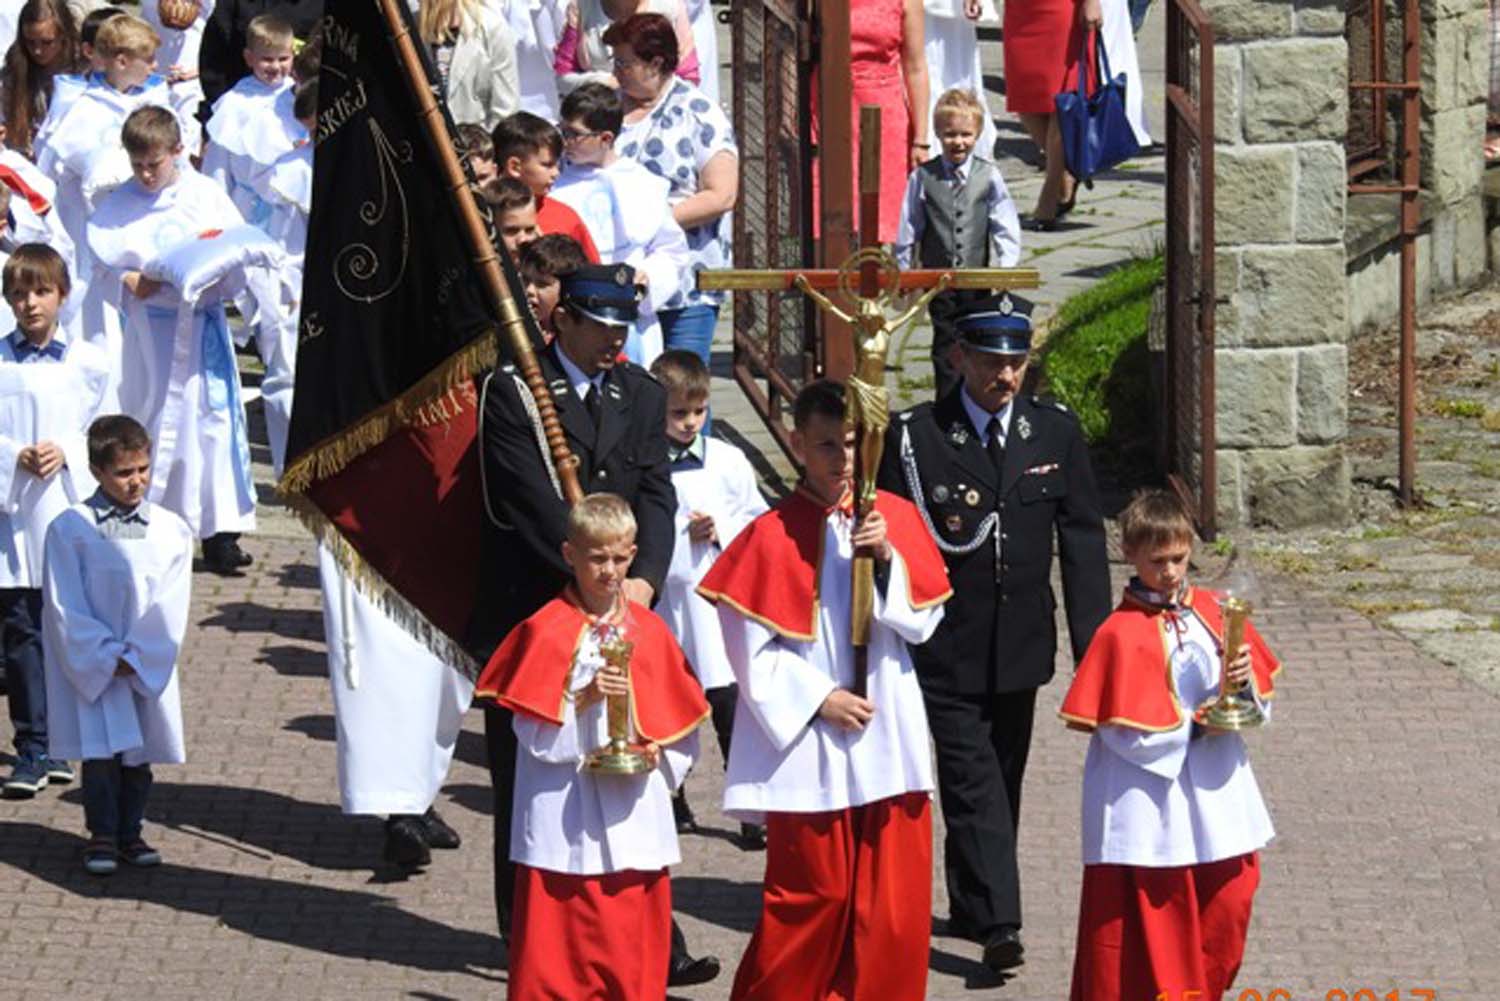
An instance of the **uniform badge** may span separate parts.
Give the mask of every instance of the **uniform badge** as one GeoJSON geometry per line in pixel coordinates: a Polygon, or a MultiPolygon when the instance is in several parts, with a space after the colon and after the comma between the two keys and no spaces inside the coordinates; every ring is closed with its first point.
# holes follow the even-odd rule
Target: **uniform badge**
{"type": "Polygon", "coordinates": [[[946,502],[950,496],[950,492],[948,487],[944,485],[936,485],[932,491],[932,499],[934,503],[941,504],[946,502]]]}
{"type": "Polygon", "coordinates": [[[961,531],[963,527],[963,521],[961,516],[955,514],[947,516],[945,520],[945,526],[948,532],[953,533],[957,533],[961,531]]]}
{"type": "Polygon", "coordinates": [[[970,434],[964,424],[956,422],[950,428],[948,434],[948,439],[951,444],[956,447],[960,447],[965,444],[970,434]]]}
{"type": "Polygon", "coordinates": [[[971,488],[965,493],[964,498],[965,503],[971,507],[978,507],[980,500],[979,490],[971,488]]]}
{"type": "Polygon", "coordinates": [[[1028,418],[1025,414],[1018,416],[1016,423],[1017,432],[1022,440],[1030,440],[1032,432],[1032,428],[1028,418]]]}

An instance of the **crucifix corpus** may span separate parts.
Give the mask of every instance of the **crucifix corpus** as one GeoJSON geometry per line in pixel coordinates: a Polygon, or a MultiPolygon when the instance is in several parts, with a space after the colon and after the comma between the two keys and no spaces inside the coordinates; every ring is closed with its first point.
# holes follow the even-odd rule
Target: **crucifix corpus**
{"type": "MultiPolygon", "coordinates": [[[[878,242],[878,221],[880,186],[880,107],[868,104],[860,108],[859,213],[860,246],[836,269],[777,270],[735,269],[699,271],[698,287],[705,290],[786,291],[794,288],[811,298],[820,309],[853,329],[854,367],[846,382],[845,425],[854,431],[856,445],[855,480],[856,516],[862,520],[873,508],[885,434],[889,421],[889,398],[885,383],[885,368],[893,334],[912,321],[936,294],[951,289],[999,291],[1040,287],[1037,269],[926,269],[901,271],[890,251],[878,242]],[[915,301],[897,303],[898,296],[918,292],[915,301]],[[895,305],[900,311],[891,316],[886,311],[895,305]]],[[[869,633],[874,608],[874,553],[860,549],[853,560],[851,636],[855,650],[855,693],[865,695],[869,633]]],[[[831,206],[821,207],[827,233],[831,206]]],[[[826,324],[824,337],[842,326],[826,324]]],[[[826,197],[832,184],[823,187],[826,197]]]]}

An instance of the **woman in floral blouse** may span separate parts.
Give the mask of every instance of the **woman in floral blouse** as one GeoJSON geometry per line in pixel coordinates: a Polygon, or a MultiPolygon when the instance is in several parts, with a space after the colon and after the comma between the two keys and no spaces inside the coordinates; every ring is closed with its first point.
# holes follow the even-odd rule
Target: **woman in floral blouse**
{"type": "MultiPolygon", "coordinates": [[[[738,195],[738,153],[730,123],[724,112],[695,85],[674,75],[678,60],[677,40],[672,23],[659,14],[641,13],[613,25],[603,38],[613,49],[614,68],[625,109],[624,126],[614,148],[669,181],[673,217],[687,235],[692,271],[731,266],[731,213],[738,195]]],[[[707,362],[723,293],[697,291],[691,274],[684,279],[683,290],[658,312],[666,348],[692,350],[707,362]]]]}

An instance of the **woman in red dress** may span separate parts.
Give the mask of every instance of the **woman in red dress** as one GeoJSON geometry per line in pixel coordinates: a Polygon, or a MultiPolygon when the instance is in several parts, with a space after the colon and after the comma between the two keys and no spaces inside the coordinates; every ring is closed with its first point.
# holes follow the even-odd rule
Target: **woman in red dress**
{"type": "Polygon", "coordinates": [[[1088,32],[1103,26],[1101,0],[1010,0],[1004,4],[1003,32],[1005,85],[1007,109],[1018,114],[1029,135],[1046,156],[1046,179],[1026,227],[1045,231],[1055,229],[1058,220],[1073,207],[1077,183],[1066,171],[1060,130],[1055,117],[1053,99],[1057,93],[1074,85],[1080,40],[1088,32]]]}
{"type": "MultiPolygon", "coordinates": [[[[855,181],[854,191],[858,192],[859,107],[867,103],[881,106],[881,183],[878,232],[881,243],[893,243],[897,234],[901,203],[910,169],[934,155],[927,128],[928,74],[925,56],[924,9],[921,0],[850,0],[852,105],[855,181]],[[923,109],[924,113],[913,115],[910,109],[923,109]]],[[[817,143],[817,86],[813,85],[814,138],[817,143]]],[[[814,170],[814,205],[820,205],[818,175],[814,170]]],[[[858,197],[853,208],[858,226],[858,197]]]]}

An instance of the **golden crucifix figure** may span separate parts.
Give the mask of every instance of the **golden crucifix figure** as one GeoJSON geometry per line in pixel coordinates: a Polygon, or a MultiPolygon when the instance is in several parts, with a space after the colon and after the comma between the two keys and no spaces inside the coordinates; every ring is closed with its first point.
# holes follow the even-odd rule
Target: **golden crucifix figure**
{"type": "Polygon", "coordinates": [[[855,291],[862,267],[873,264],[887,274],[899,276],[899,269],[892,255],[882,247],[867,247],[853,253],[840,269],[837,293],[851,309],[847,311],[831,298],[817,290],[805,275],[797,274],[794,285],[822,309],[852,327],[855,339],[855,367],[846,384],[845,425],[857,431],[860,495],[856,498],[859,514],[866,515],[874,504],[884,434],[889,425],[889,400],[885,382],[886,361],[894,333],[912,321],[936,295],[948,288],[949,276],[945,274],[894,317],[886,314],[897,294],[896,282],[882,282],[876,296],[862,295],[855,291]]]}

